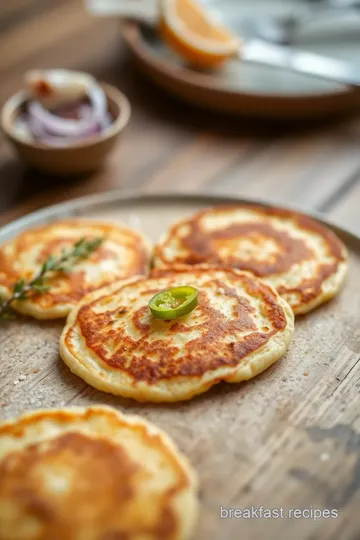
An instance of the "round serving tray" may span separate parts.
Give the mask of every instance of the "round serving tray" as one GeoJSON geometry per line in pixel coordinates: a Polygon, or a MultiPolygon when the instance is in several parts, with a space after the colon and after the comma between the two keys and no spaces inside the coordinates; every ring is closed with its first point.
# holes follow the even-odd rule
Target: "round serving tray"
{"type": "MultiPolygon", "coordinates": [[[[330,226],[340,235],[348,247],[350,256],[348,277],[343,290],[337,298],[306,316],[297,318],[295,337],[286,356],[254,380],[243,384],[218,384],[208,392],[190,401],[173,404],[140,403],[106,394],[96,390],[71,373],[59,357],[58,344],[64,321],[39,321],[24,317],[1,324],[0,332],[0,419],[8,418],[33,409],[103,403],[114,406],[124,412],[141,415],[166,430],[184,452],[199,473],[201,494],[200,518],[193,538],[197,540],[231,540],[237,538],[294,538],[310,540],[314,524],[305,519],[253,520],[221,519],[220,508],[245,508],[262,505],[266,508],[297,507],[330,507],[335,499],[326,499],[334,493],[343,506],[352,504],[345,501],[353,476],[351,469],[356,462],[355,447],[356,435],[353,426],[359,406],[359,390],[356,386],[356,372],[360,349],[360,317],[358,283],[360,268],[360,238],[337,227],[330,226]],[[337,423],[348,425],[333,431],[328,427],[337,423]],[[334,476],[335,488],[324,489],[334,476]],[[327,438],[337,437],[335,448],[327,438]],[[344,398],[337,388],[344,388],[344,398]],[[353,442],[346,444],[348,434],[353,442]]],[[[4,242],[25,229],[63,218],[76,216],[123,221],[147,234],[154,242],[174,221],[210,205],[255,202],[241,199],[211,195],[140,195],[120,190],[78,199],[47,208],[24,217],[4,227],[0,232],[0,241],[4,242]]],[[[347,529],[359,524],[355,505],[354,512],[342,510],[347,529]]],[[[326,538],[330,520],[316,520],[316,537],[326,538]]],[[[342,513],[335,526],[341,527],[342,513]]]]}

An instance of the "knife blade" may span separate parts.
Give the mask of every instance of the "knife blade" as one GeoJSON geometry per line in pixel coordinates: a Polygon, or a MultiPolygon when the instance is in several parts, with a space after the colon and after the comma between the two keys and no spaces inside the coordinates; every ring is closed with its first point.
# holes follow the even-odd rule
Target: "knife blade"
{"type": "Polygon", "coordinates": [[[303,74],[317,77],[355,87],[360,87],[360,75],[352,65],[346,62],[314,53],[285,46],[273,44],[259,39],[252,39],[242,42],[238,52],[238,57],[244,61],[286,69],[303,74]]]}

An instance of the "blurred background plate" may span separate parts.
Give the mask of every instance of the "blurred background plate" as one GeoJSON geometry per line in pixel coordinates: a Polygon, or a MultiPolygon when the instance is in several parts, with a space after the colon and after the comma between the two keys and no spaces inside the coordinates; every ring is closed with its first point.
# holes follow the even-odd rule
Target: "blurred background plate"
{"type": "MultiPolygon", "coordinates": [[[[294,73],[280,69],[243,63],[236,60],[230,61],[221,68],[210,73],[199,72],[190,68],[175,55],[160,39],[155,29],[149,26],[131,22],[122,22],[124,36],[144,72],[156,83],[175,95],[192,103],[213,109],[253,116],[271,118],[316,118],[339,115],[360,109],[360,92],[338,84],[294,73]]],[[[360,9],[339,12],[321,17],[315,17],[301,27],[301,31],[297,32],[294,47],[351,62],[356,68],[360,69],[360,9]]],[[[284,16],[290,13],[303,12],[305,3],[294,0],[253,0],[249,2],[241,2],[237,0],[203,0],[217,18],[241,35],[252,33],[251,22],[265,20],[272,16],[284,16]]]]}

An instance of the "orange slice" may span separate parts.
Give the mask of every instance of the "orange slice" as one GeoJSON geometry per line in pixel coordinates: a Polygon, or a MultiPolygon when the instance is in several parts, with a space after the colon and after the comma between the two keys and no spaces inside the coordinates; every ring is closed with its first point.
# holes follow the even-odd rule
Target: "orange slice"
{"type": "Polygon", "coordinates": [[[227,29],[219,24],[211,18],[205,9],[194,0],[161,0],[161,9],[160,30],[164,39],[169,45],[173,49],[190,63],[199,67],[213,67],[223,62],[233,56],[237,51],[241,41],[227,29]]]}

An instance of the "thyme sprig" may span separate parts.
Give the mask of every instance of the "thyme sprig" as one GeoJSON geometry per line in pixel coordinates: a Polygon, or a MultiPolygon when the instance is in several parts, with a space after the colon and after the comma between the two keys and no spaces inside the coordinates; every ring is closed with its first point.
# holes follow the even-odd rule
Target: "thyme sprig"
{"type": "Polygon", "coordinates": [[[16,281],[13,287],[11,296],[7,299],[0,298],[0,319],[11,319],[15,318],[15,314],[12,308],[13,301],[19,301],[27,299],[30,293],[42,294],[49,291],[51,287],[46,282],[50,272],[62,272],[67,273],[72,271],[74,266],[79,260],[83,260],[89,257],[93,252],[97,250],[105,238],[100,237],[90,240],[83,238],[78,241],[69,249],[64,249],[59,256],[49,255],[30,281],[26,282],[23,278],[16,281]]]}

